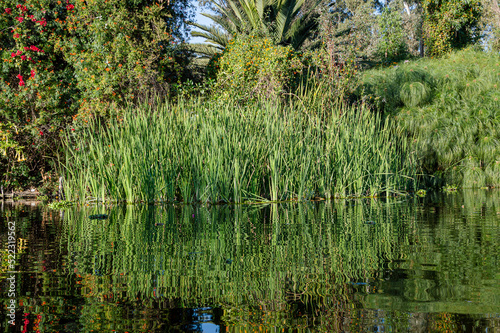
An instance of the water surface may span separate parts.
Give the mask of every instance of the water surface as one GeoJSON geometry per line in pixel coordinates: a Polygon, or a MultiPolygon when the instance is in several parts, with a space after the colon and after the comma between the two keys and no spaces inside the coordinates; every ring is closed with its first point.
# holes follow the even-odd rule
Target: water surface
{"type": "Polygon", "coordinates": [[[423,198],[258,205],[196,206],[92,206],[54,211],[42,205],[2,204],[0,221],[0,239],[2,252],[1,299],[7,311],[0,313],[2,331],[79,332],[250,332],[254,331],[283,332],[495,332],[500,330],[500,191],[477,190],[454,194],[436,194],[423,198]],[[14,272],[7,265],[8,222],[15,222],[16,264],[14,272]],[[8,326],[8,306],[13,298],[16,305],[16,326],[8,326]],[[15,275],[15,297],[9,296],[9,279],[15,275]],[[108,214],[108,219],[89,219],[94,214],[108,214]]]}

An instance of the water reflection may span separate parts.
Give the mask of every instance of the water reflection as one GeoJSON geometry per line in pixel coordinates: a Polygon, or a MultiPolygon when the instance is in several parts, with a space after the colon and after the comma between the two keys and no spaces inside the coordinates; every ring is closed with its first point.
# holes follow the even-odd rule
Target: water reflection
{"type": "MultiPolygon", "coordinates": [[[[433,195],[423,198],[316,203],[248,206],[151,206],[89,207],[65,210],[63,219],[60,213],[43,208],[19,205],[2,210],[0,230],[3,249],[6,238],[6,221],[16,220],[20,249],[17,259],[20,272],[18,321],[26,312],[30,327],[46,331],[146,331],[235,332],[267,330],[378,332],[387,331],[482,331],[500,328],[500,274],[498,254],[500,249],[500,192],[479,190],[455,195],[433,195]],[[108,214],[108,219],[90,219],[97,214],[108,214]]],[[[2,266],[2,281],[6,276],[6,269],[2,266]]],[[[4,292],[2,299],[7,305],[8,299],[4,292]]]]}

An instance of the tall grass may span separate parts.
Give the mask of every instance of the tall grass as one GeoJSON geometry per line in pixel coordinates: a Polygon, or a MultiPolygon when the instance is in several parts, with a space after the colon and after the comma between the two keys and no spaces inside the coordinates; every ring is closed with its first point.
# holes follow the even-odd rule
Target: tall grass
{"type": "Polygon", "coordinates": [[[433,173],[444,182],[466,187],[500,186],[500,57],[496,54],[492,54],[470,50],[464,50],[440,59],[425,59],[400,64],[396,67],[367,71],[364,77],[364,91],[380,110],[391,112],[402,126],[411,134],[422,138],[418,147],[419,157],[424,173],[433,173]]]}
{"type": "Polygon", "coordinates": [[[84,130],[70,133],[67,140],[66,193],[71,200],[115,200],[131,202],[207,202],[211,203],[257,201],[308,200],[318,197],[329,199],[335,197],[384,195],[413,187],[412,177],[415,173],[413,154],[405,139],[401,139],[401,130],[364,107],[354,108],[340,108],[327,118],[320,116],[320,110],[306,110],[301,102],[279,103],[261,102],[242,107],[230,102],[222,103],[196,101],[182,102],[175,104],[164,104],[153,110],[147,106],[126,110],[122,121],[113,121],[105,127],[96,121],[84,130]]]}

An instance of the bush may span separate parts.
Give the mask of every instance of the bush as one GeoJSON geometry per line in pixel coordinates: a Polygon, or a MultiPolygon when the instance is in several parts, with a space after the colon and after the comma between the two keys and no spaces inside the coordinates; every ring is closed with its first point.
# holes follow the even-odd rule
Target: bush
{"type": "Polygon", "coordinates": [[[0,172],[3,184],[10,188],[17,187],[26,182],[32,183],[49,169],[53,161],[44,157],[48,156],[55,157],[57,153],[59,131],[63,129],[76,111],[75,98],[78,94],[72,64],[66,60],[62,51],[56,47],[56,39],[66,34],[63,27],[55,21],[55,16],[64,21],[71,11],[71,4],[58,5],[49,0],[33,1],[24,1],[22,5],[17,1],[5,0],[0,17],[0,38],[2,42],[0,52],[2,60],[0,77],[0,150],[4,154],[0,159],[0,172]]]}
{"type": "Polygon", "coordinates": [[[85,117],[89,115],[116,116],[126,104],[144,101],[154,102],[154,95],[167,96],[169,92],[169,85],[180,80],[187,54],[178,44],[182,41],[173,35],[174,27],[169,25],[168,17],[175,13],[175,5],[151,5],[149,1],[94,0],[91,6],[76,2],[74,11],[65,21],[58,21],[70,31],[68,38],[61,39],[57,46],[64,50],[67,60],[74,65],[74,72],[81,95],[78,101],[80,115],[85,117]]]}
{"type": "Polygon", "coordinates": [[[255,100],[259,98],[275,99],[284,93],[292,90],[297,84],[297,79],[300,75],[302,70],[301,55],[293,50],[291,46],[286,47],[273,45],[271,39],[251,36],[249,37],[239,37],[231,41],[218,61],[214,60],[213,65],[218,66],[217,77],[217,82],[215,87],[216,97],[226,99],[230,97],[242,101],[255,100]]]}
{"type": "Polygon", "coordinates": [[[427,66],[407,66],[403,65],[385,69],[369,71],[365,73],[363,78],[362,93],[371,98],[371,103],[375,105],[378,109],[384,112],[388,112],[395,111],[397,108],[404,107],[422,106],[432,101],[435,85],[435,80],[429,71],[427,66]]]}
{"type": "Polygon", "coordinates": [[[79,126],[72,121],[97,116],[117,115],[125,105],[147,99],[152,95],[168,94],[169,84],[180,81],[184,70],[187,54],[181,46],[182,35],[180,26],[188,11],[187,0],[172,1],[162,5],[143,0],[105,0],[77,1],[29,0],[21,1],[5,0],[0,15],[0,55],[2,59],[0,70],[0,172],[1,182],[9,188],[36,184],[40,178],[49,178],[47,172],[53,168],[59,156],[60,134],[65,128],[79,126]]]}

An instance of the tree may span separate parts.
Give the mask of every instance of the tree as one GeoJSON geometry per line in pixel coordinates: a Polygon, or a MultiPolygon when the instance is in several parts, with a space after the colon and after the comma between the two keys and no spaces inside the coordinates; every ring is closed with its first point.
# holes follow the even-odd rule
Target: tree
{"type": "Polygon", "coordinates": [[[204,37],[212,45],[200,44],[193,45],[193,50],[202,55],[210,57],[215,53],[224,50],[230,40],[239,35],[253,35],[271,39],[275,45],[290,45],[295,49],[301,48],[306,40],[310,38],[312,32],[317,25],[316,16],[314,11],[315,5],[305,8],[306,0],[227,0],[224,4],[213,0],[211,2],[215,8],[215,14],[201,14],[215,21],[217,26],[207,26],[191,22],[192,25],[202,30],[201,32],[196,31],[192,32],[192,36],[204,37]]]}
{"type": "Polygon", "coordinates": [[[399,60],[405,58],[407,54],[407,46],[404,39],[403,22],[400,14],[397,12],[388,8],[385,8],[378,18],[379,32],[379,42],[377,46],[379,56],[387,61],[399,60]]]}
{"type": "Polygon", "coordinates": [[[337,62],[342,62],[353,57],[360,61],[372,59],[376,51],[376,36],[373,28],[376,24],[375,5],[374,0],[337,0],[330,1],[322,8],[320,22],[319,32],[320,38],[332,55],[338,58],[337,62]]]}
{"type": "Polygon", "coordinates": [[[483,10],[482,5],[480,0],[422,0],[424,33],[426,38],[427,55],[439,56],[452,50],[462,48],[476,42],[480,37],[479,22],[483,10]]]}
{"type": "Polygon", "coordinates": [[[498,0],[484,0],[483,5],[484,10],[482,18],[482,28],[483,32],[486,36],[488,43],[493,50],[500,51],[500,8],[498,0]]]}

